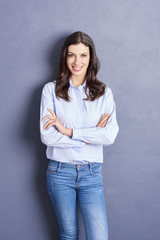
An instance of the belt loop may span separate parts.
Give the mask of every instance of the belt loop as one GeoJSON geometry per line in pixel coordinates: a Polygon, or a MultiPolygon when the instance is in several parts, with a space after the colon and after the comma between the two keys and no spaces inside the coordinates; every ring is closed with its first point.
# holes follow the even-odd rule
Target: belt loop
{"type": "Polygon", "coordinates": [[[89,163],[89,169],[92,170],[92,163],[89,163]]]}
{"type": "Polygon", "coordinates": [[[60,170],[61,166],[61,162],[59,162],[58,165],[58,172],[60,170]]]}
{"type": "Polygon", "coordinates": [[[76,166],[76,170],[79,171],[79,167],[77,163],[76,166]]]}

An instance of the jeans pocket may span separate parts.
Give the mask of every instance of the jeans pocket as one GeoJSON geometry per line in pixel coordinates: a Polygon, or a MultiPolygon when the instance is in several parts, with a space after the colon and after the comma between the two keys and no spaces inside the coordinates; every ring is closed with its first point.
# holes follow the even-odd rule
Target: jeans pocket
{"type": "Polygon", "coordinates": [[[90,167],[90,173],[93,175],[97,175],[102,176],[102,164],[96,164],[90,167]]]}
{"type": "Polygon", "coordinates": [[[55,174],[59,172],[60,170],[60,168],[58,162],[56,163],[51,160],[50,161],[48,164],[47,173],[49,173],[53,174],[51,173],[55,174]]]}

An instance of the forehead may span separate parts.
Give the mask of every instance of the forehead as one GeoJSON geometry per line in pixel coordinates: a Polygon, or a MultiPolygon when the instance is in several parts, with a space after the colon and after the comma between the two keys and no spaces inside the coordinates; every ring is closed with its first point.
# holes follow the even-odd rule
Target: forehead
{"type": "Polygon", "coordinates": [[[79,52],[83,53],[86,52],[84,53],[89,53],[89,47],[83,44],[84,43],[81,43],[77,44],[72,44],[68,46],[68,52],[70,52],[70,51],[74,53],[81,53],[79,52]]]}

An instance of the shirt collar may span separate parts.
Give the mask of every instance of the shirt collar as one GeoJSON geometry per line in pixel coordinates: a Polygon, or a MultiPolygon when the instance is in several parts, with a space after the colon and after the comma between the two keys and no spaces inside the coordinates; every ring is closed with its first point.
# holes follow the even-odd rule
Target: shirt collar
{"type": "Polygon", "coordinates": [[[83,88],[81,87],[85,88],[86,84],[86,79],[83,84],[78,87],[74,85],[70,77],[69,82],[71,87],[79,88],[83,88]]]}

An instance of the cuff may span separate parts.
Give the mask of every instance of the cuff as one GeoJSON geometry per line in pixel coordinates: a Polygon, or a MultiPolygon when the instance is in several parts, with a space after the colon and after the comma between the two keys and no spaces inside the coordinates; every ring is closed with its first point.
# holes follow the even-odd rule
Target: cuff
{"type": "Polygon", "coordinates": [[[81,140],[81,134],[82,136],[81,131],[81,129],[73,129],[73,132],[72,139],[77,140],[81,140]]]}

